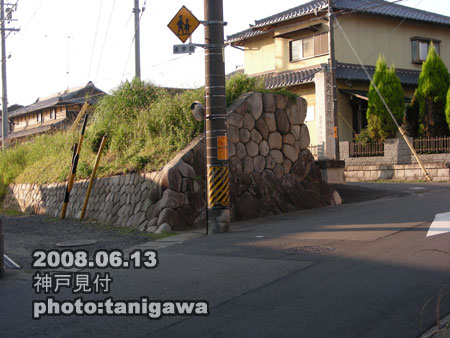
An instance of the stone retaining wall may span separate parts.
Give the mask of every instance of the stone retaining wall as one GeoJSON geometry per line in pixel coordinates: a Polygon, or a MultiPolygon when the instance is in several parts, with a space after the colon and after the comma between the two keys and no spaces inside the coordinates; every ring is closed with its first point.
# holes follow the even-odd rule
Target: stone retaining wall
{"type": "MultiPolygon", "coordinates": [[[[383,180],[416,181],[426,179],[414,156],[403,138],[385,139],[383,156],[359,157],[349,157],[349,142],[340,142],[340,151],[341,159],[345,160],[345,179],[351,182],[360,181],[383,180]]],[[[418,155],[433,180],[439,182],[446,181],[450,181],[450,153],[442,153],[438,154],[420,154],[418,155]]],[[[412,138],[410,140],[412,144],[412,138]]]]}
{"type": "MultiPolygon", "coordinates": [[[[230,197],[233,220],[252,218],[306,208],[318,207],[337,203],[340,199],[336,192],[323,180],[308,148],[310,140],[308,128],[304,123],[307,108],[305,99],[289,99],[283,95],[248,93],[240,97],[227,111],[230,175],[230,197]]],[[[142,231],[154,232],[160,227],[170,227],[175,230],[204,226],[206,221],[204,135],[194,140],[160,171],[142,174],[133,173],[96,180],[89,203],[86,218],[124,226],[134,227],[142,231]]],[[[3,206],[33,213],[45,213],[55,216],[60,214],[66,183],[44,185],[30,184],[11,185],[3,206]]],[[[88,182],[84,180],[75,183],[67,212],[67,217],[79,217],[88,182]]]]}

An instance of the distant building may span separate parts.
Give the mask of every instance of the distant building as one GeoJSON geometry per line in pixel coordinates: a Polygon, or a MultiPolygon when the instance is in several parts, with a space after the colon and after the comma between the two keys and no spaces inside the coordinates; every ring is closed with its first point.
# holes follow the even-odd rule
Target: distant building
{"type": "MultiPolygon", "coordinates": [[[[8,107],[8,115],[12,114],[11,113],[11,112],[23,107],[24,106],[17,104],[11,105],[13,106],[8,107]]],[[[1,147],[2,143],[1,137],[3,132],[2,121],[2,110],[0,110],[0,145],[1,147]]],[[[10,132],[11,128],[11,126],[9,122],[8,129],[8,132],[10,132]]],[[[9,121],[9,119],[7,120],[9,121]]]]}
{"type": "Polygon", "coordinates": [[[39,134],[56,130],[63,129],[71,124],[79,113],[83,104],[87,101],[91,104],[97,103],[100,98],[106,93],[94,86],[91,81],[86,86],[69,89],[51,96],[37,99],[35,103],[24,107],[21,107],[9,113],[10,131],[7,139],[11,142],[33,135],[39,134]]]}
{"type": "MultiPolygon", "coordinates": [[[[245,74],[262,77],[268,89],[285,88],[305,98],[308,103],[307,125],[310,131],[312,145],[316,145],[319,150],[319,157],[333,159],[335,155],[335,147],[334,126],[337,125],[339,140],[348,142],[367,125],[366,117],[369,82],[366,75],[345,39],[344,34],[335,21],[330,30],[327,0],[315,0],[257,21],[247,30],[228,36],[227,43],[244,49],[245,62],[244,67],[245,74]],[[332,74],[336,78],[338,118],[336,122],[333,111],[333,94],[332,74]],[[335,67],[331,67],[331,58],[335,59],[335,67]],[[334,47],[330,54],[330,45],[334,47]]],[[[407,97],[411,98],[417,85],[422,63],[426,58],[431,41],[446,65],[450,68],[450,17],[413,8],[382,0],[332,0],[332,9],[352,44],[367,68],[369,73],[373,75],[376,62],[380,54],[384,55],[389,65],[394,64],[405,91],[407,97]]]]}

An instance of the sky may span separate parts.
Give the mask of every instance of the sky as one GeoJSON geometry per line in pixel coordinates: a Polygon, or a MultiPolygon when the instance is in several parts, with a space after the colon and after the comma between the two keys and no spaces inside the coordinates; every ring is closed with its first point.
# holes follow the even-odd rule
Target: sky
{"type": "MultiPolygon", "coordinates": [[[[124,81],[134,78],[135,67],[134,44],[134,17],[132,11],[135,0],[9,0],[10,4],[18,1],[17,11],[12,16],[16,20],[6,25],[10,28],[15,27],[21,30],[17,33],[11,33],[6,40],[8,105],[17,104],[28,105],[36,101],[37,97],[45,97],[68,88],[83,86],[90,80],[99,88],[107,92],[119,86],[124,81]]],[[[166,26],[184,4],[199,20],[203,20],[203,0],[168,0],[164,1],[140,0],[140,8],[145,7],[141,17],[141,78],[159,85],[168,87],[195,88],[204,85],[204,50],[198,47],[194,54],[173,54],[173,45],[182,43],[166,26]]],[[[308,1],[302,0],[284,0],[276,1],[224,0],[225,37],[248,28],[254,21],[302,4],[308,1]]],[[[450,16],[450,0],[402,0],[400,4],[450,16]]],[[[225,50],[226,73],[232,72],[244,63],[242,51],[228,46],[225,50]]],[[[204,43],[203,25],[200,25],[192,35],[192,43],[204,43]]]]}

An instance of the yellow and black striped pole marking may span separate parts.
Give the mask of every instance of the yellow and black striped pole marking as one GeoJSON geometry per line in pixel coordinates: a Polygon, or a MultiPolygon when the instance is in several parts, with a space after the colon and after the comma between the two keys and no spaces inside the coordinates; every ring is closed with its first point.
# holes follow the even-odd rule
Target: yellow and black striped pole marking
{"type": "Polygon", "coordinates": [[[76,174],[77,167],[81,150],[87,123],[88,116],[86,113],[84,120],[79,141],[79,142],[75,147],[72,159],[72,163],[71,170],[69,174],[68,181],[66,188],[61,215],[61,219],[65,218],[68,205],[70,197],[71,190],[72,190],[76,174]]]}
{"type": "Polygon", "coordinates": [[[228,166],[213,166],[208,168],[208,196],[209,198],[208,203],[208,207],[211,208],[217,206],[226,207],[229,203],[229,170],[228,166]]]}

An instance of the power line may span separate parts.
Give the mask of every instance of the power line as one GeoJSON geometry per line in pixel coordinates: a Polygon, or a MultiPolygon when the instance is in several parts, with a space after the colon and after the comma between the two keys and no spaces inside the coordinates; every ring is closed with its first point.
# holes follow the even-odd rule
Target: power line
{"type": "Polygon", "coordinates": [[[102,47],[98,65],[96,73],[94,80],[94,84],[96,82],[98,73],[100,68],[102,58],[104,50],[104,49],[108,35],[111,21],[113,14],[114,9],[116,1],[117,0],[114,0],[111,10],[109,19],[106,32],[104,41],[102,47]]]}
{"type": "Polygon", "coordinates": [[[103,4],[103,0],[102,0],[100,4],[97,22],[96,29],[93,42],[90,60],[88,71],[88,77],[87,81],[89,81],[91,69],[94,53],[96,43],[98,32],[99,25],[100,21],[103,4]]]}

